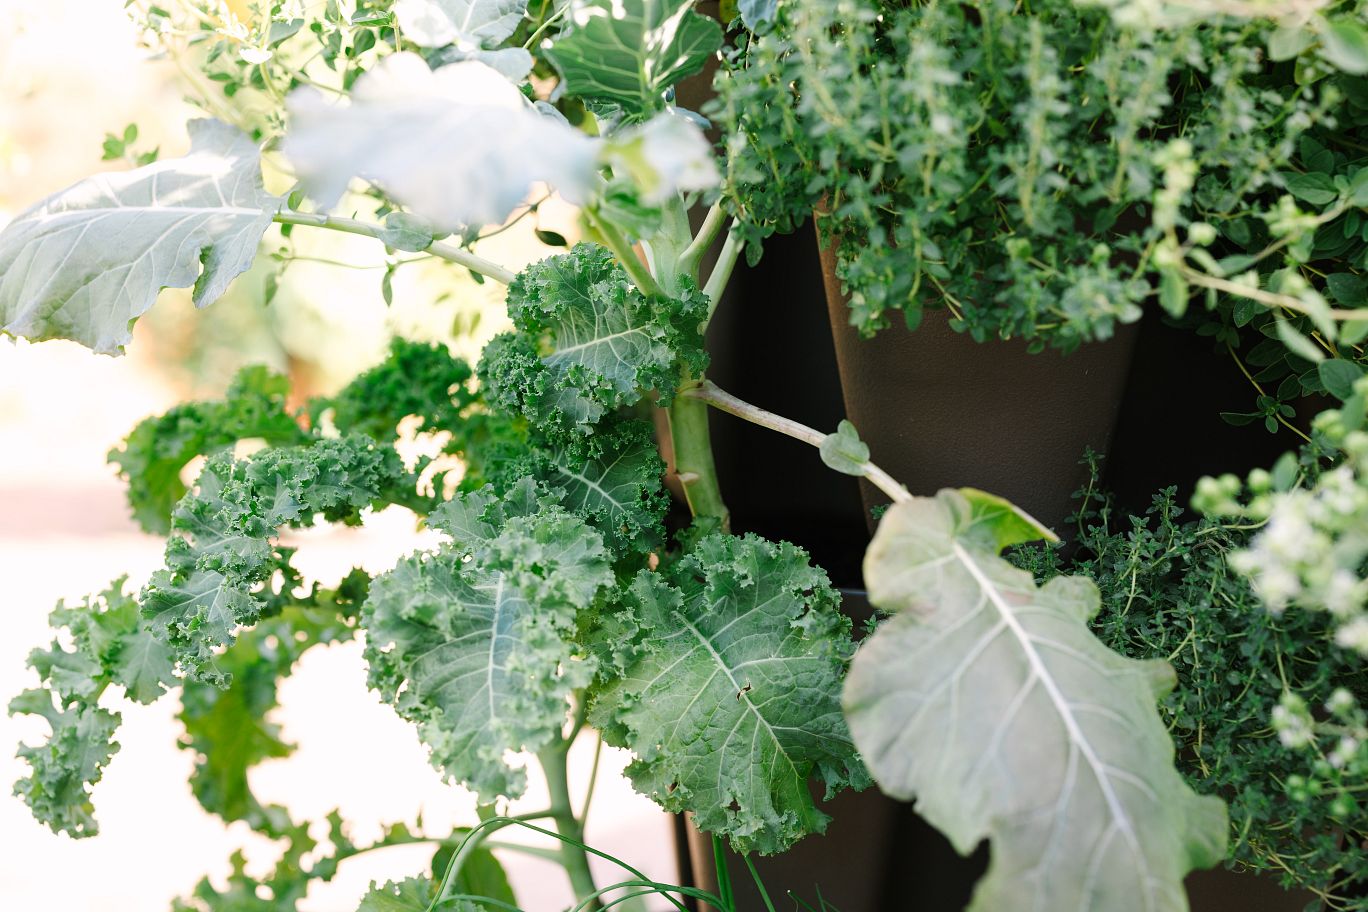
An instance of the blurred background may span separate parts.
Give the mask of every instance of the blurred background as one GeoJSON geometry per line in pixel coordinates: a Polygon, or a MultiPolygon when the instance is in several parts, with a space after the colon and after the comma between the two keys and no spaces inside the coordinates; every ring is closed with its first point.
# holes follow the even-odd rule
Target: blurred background
{"type": "MultiPolygon", "coordinates": [[[[120,483],[104,456],[138,420],[185,399],[218,396],[239,366],[261,362],[291,374],[298,396],[330,392],[380,359],[391,335],[443,340],[469,358],[502,324],[501,289],[434,262],[396,269],[391,304],[382,300],[383,249],[369,239],[299,232],[294,257],[275,289],[262,270],[242,276],[225,299],[197,314],[181,292],[167,291],[137,329],[128,356],[109,359],[63,341],[37,345],[0,339],[0,567],[6,623],[0,639],[0,703],[37,681],[24,665],[28,651],[49,641],[47,614],[59,599],[78,599],[125,573],[138,585],[160,564],[163,540],[142,534],[128,516],[120,483]]],[[[151,912],[167,908],[205,875],[221,884],[233,849],[244,848],[251,870],[268,870],[280,849],[239,824],[228,827],[199,809],[186,783],[193,757],[179,748],[174,696],[151,706],[124,705],[119,750],[94,793],[101,834],[81,842],[50,833],[8,791],[26,767],[13,757],[18,743],[41,735],[42,722],[0,716],[0,908],[51,908],[71,912],[151,912]]],[[[130,167],[122,157],[102,162],[107,133],[123,139],[128,124],[138,125],[129,153],[181,154],[188,145],[183,124],[197,112],[182,100],[181,75],[167,62],[149,60],[118,0],[0,0],[0,225],[43,197],[102,168],[130,167]]],[[[359,843],[376,837],[385,823],[421,820],[436,835],[477,821],[473,795],[440,783],[413,731],[368,691],[358,643],[311,650],[283,688],[276,719],[298,752],[258,768],[251,784],[263,801],[285,805],[294,817],[319,820],[338,807],[359,843]]],[[[591,845],[627,860],[657,880],[676,881],[671,822],[623,778],[624,754],[606,749],[587,831],[591,845]]],[[[392,508],[356,530],[315,530],[295,537],[300,568],[329,585],[357,564],[375,573],[431,539],[416,531],[413,515],[392,508]]],[[[370,881],[396,879],[425,872],[432,848],[395,847],[344,862],[336,880],[312,891],[301,908],[310,912],[351,912],[370,881]]],[[[481,254],[515,268],[551,253],[532,234],[536,226],[573,237],[574,213],[553,204],[481,247],[481,254]]],[[[522,906],[535,912],[563,907],[569,896],[560,869],[528,856],[501,852],[522,906]]],[[[572,785],[583,793],[595,745],[585,736],[572,753],[572,785]]],[[[546,796],[535,781],[513,811],[543,806],[546,796]]],[[[605,862],[599,883],[619,879],[605,862]]]]}

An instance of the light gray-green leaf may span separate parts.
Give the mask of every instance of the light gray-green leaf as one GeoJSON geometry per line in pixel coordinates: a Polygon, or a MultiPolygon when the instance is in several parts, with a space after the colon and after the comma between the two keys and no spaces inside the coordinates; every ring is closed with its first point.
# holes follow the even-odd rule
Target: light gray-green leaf
{"type": "Polygon", "coordinates": [[[837,432],[827,435],[822,441],[819,448],[821,458],[824,464],[835,471],[854,476],[863,476],[866,472],[869,459],[869,448],[860,438],[854,425],[849,420],[841,420],[837,432]]]}
{"type": "Polygon", "coordinates": [[[1167,663],[1132,661],[1103,647],[1086,626],[1099,603],[1096,587],[1084,577],[1059,577],[1039,589],[1030,575],[999,558],[997,548],[1030,533],[1003,535],[995,527],[1010,517],[991,517],[958,491],[896,504],[886,514],[866,557],[865,576],[874,605],[900,613],[860,648],[847,681],[844,704],[851,731],[877,783],[892,796],[916,799],[918,810],[966,855],[984,838],[990,839],[991,865],[974,892],[973,911],[1060,910],[1178,912],[1187,908],[1182,879],[1191,868],[1212,865],[1224,856],[1227,828],[1223,803],[1194,793],[1173,767],[1173,746],[1155,707],[1155,697],[1173,684],[1167,663]]]}
{"type": "Polygon", "coordinates": [[[193,303],[202,308],[220,297],[234,278],[248,268],[281,200],[263,191],[258,148],[234,128],[211,119],[190,122],[192,149],[187,157],[160,161],[129,172],[96,175],[52,196],[17,217],[0,235],[0,331],[34,340],[71,339],[105,354],[118,354],[131,338],[131,324],[152,306],[161,288],[194,286],[193,303]]]}
{"type": "Polygon", "coordinates": [[[400,24],[404,37],[423,47],[434,48],[455,44],[467,50],[498,44],[513,34],[527,7],[527,0],[399,0],[392,9],[400,24]]]}

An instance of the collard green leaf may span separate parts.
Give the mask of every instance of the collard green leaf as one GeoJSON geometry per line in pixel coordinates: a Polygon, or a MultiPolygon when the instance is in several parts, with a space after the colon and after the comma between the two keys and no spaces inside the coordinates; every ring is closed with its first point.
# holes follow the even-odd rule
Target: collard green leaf
{"type": "Polygon", "coordinates": [[[29,775],[16,783],[13,793],[27,803],[36,819],[48,825],[55,832],[64,832],[77,839],[98,834],[89,788],[100,779],[104,768],[120,745],[112,740],[121,718],[116,713],[79,701],[66,708],[56,705],[53,694],[48,690],[30,689],[15,697],[9,704],[9,714],[42,715],[52,728],[48,741],[39,745],[20,745],[17,756],[29,764],[29,775]]]}
{"type": "Polygon", "coordinates": [[[694,0],[572,0],[571,17],[574,24],[556,39],[546,53],[563,77],[566,92],[580,98],[620,105],[630,118],[643,118],[664,107],[666,90],[686,77],[701,71],[705,61],[721,47],[723,33],[716,22],[693,11],[694,0]]]}
{"type": "Polygon", "coordinates": [[[127,482],[127,497],[135,519],[144,530],[163,534],[169,531],[172,510],[187,490],[179,475],[194,456],[208,455],[246,439],[260,438],[270,445],[302,443],[306,437],[286,408],[287,380],[259,365],[242,369],[232,381],[222,401],[192,402],[175,406],[164,414],[138,423],[120,448],[110,451],[108,458],[127,482]]]}
{"type": "Polygon", "coordinates": [[[698,373],[707,364],[697,326],[707,313],[706,296],[691,286],[680,299],[647,298],[635,289],[605,247],[584,243],[526,268],[509,286],[507,305],[517,332],[497,337],[484,351],[478,373],[490,402],[525,416],[531,425],[546,434],[585,435],[612,409],[636,402],[646,391],[655,390],[665,402],[672,396],[682,368],[698,373]]]}
{"type": "Polygon", "coordinates": [[[527,9],[527,0],[399,0],[392,9],[406,38],[423,47],[436,48],[454,44],[463,47],[476,48],[496,45],[512,35],[527,9]]]}
{"type": "Polygon", "coordinates": [[[257,146],[235,129],[214,120],[196,120],[189,123],[193,149],[185,158],[163,160],[129,172],[97,175],[58,193],[21,214],[0,233],[0,331],[34,340],[71,339],[104,354],[118,354],[131,338],[131,324],[152,306],[161,288],[194,286],[193,301],[200,308],[220,298],[233,278],[250,267],[260,241],[281,201],[263,190],[257,146]]]}
{"type": "Polygon", "coordinates": [[[899,613],[860,648],[847,681],[844,703],[854,738],[880,787],[894,797],[916,799],[918,810],[966,855],[984,838],[990,839],[991,867],[977,887],[972,909],[1005,912],[1021,909],[1185,910],[1183,877],[1191,868],[1209,866],[1225,856],[1226,816],[1222,801],[1196,795],[1173,768],[1173,746],[1155,707],[1155,696],[1172,686],[1173,672],[1164,661],[1136,662],[1105,649],[1086,626],[1099,604],[1096,586],[1083,577],[1058,577],[1042,587],[998,556],[1000,547],[1032,537],[1030,522],[1002,528],[1006,515],[996,506],[947,490],[937,497],[896,504],[886,514],[866,557],[865,576],[874,605],[899,613]]]}
{"type": "Polygon", "coordinates": [[[815,805],[808,778],[818,776],[829,794],[845,786],[862,787],[869,783],[840,714],[840,684],[850,649],[850,622],[838,611],[838,598],[821,570],[811,566],[802,549],[749,536],[712,535],[702,539],[687,556],[658,573],[642,571],[602,633],[609,666],[590,715],[610,743],[630,748],[637,756],[627,770],[636,788],[672,812],[689,811],[700,829],[728,836],[737,851],[781,852],[805,834],[823,831],[828,818],[815,805]]]}
{"type": "Polygon", "coordinates": [[[265,450],[239,461],[224,453],[209,458],[192,492],[178,504],[172,520],[173,534],[166,548],[166,568],[155,572],[140,596],[142,611],[160,640],[168,644],[176,661],[189,678],[221,686],[228,684],[229,676],[213,665],[215,649],[232,643],[238,627],[255,623],[267,605],[260,591],[279,567],[272,541],[281,527],[310,525],[318,514],[330,521],[358,522],[364,509],[384,503],[415,503],[414,479],[404,470],[395,451],[356,435],[343,438],[319,440],[307,446],[265,450]]]}
{"type": "Polygon", "coordinates": [[[371,684],[406,718],[417,723],[434,765],[487,800],[522,794],[525,771],[510,766],[504,757],[509,751],[538,750],[559,736],[573,691],[588,684],[593,667],[574,642],[578,613],[592,605],[600,590],[614,582],[607,555],[599,535],[538,491],[530,478],[500,500],[488,489],[463,496],[434,512],[430,522],[455,540],[434,553],[411,556],[374,582],[363,613],[371,684]]]}
{"type": "Polygon", "coordinates": [[[417,53],[401,52],[387,56],[357,80],[348,107],[340,107],[313,89],[298,89],[288,99],[292,125],[283,147],[312,198],[326,208],[336,204],[354,176],[371,182],[412,213],[427,220],[436,231],[468,233],[482,225],[501,223],[527,196],[535,182],[546,181],[574,203],[586,201],[597,181],[597,142],[563,121],[540,113],[498,70],[474,58],[431,69],[417,53]]]}

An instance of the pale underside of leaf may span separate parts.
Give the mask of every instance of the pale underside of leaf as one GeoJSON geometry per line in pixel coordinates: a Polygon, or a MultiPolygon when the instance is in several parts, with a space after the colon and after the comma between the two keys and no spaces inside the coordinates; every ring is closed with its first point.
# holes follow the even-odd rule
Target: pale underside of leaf
{"type": "Polygon", "coordinates": [[[434,48],[452,44],[471,49],[497,44],[512,35],[526,10],[527,0],[398,0],[393,9],[406,38],[424,47],[434,48]]]}
{"type": "Polygon", "coordinates": [[[978,542],[955,537],[954,504],[943,493],[940,500],[922,499],[891,509],[867,558],[866,577],[876,604],[906,612],[885,624],[858,653],[846,689],[845,704],[853,735],[880,786],[895,797],[916,799],[919,811],[966,854],[983,838],[991,839],[991,869],[977,888],[973,909],[1044,912],[1138,910],[1170,912],[1187,909],[1181,881],[1190,868],[1213,863],[1223,855],[1226,823],[1222,803],[1195,795],[1172,766],[1173,747],[1154,705],[1154,693],[1172,677],[1166,665],[1132,661],[1106,649],[1085,626],[1097,605],[1096,587],[1083,578],[1059,578],[1043,588],[978,542]]]}
{"type": "Polygon", "coordinates": [[[193,302],[202,308],[222,295],[233,278],[251,266],[259,243],[281,201],[262,188],[258,149],[245,135],[217,121],[199,120],[189,124],[193,144],[189,156],[157,162],[129,172],[97,175],[53,196],[19,216],[0,233],[0,331],[34,340],[71,339],[107,355],[118,353],[131,338],[130,325],[153,305],[161,288],[194,286],[193,302]]]}

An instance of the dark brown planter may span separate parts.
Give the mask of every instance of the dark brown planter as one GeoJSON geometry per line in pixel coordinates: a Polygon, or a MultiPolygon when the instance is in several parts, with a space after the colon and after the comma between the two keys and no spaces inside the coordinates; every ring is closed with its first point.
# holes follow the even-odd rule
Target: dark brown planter
{"type": "MultiPolygon", "coordinates": [[[[912,333],[899,323],[865,340],[849,324],[849,311],[836,276],[833,251],[822,250],[823,275],[847,414],[871,449],[872,459],[917,495],[929,495],[944,487],[975,487],[1005,497],[1056,530],[1070,513],[1072,494],[1087,481],[1087,470],[1078,461],[1087,447],[1105,453],[1117,419],[1136,337],[1134,326],[1122,328],[1111,341],[1083,346],[1066,357],[1052,350],[1032,355],[1021,341],[978,342],[951,329],[945,311],[928,310],[920,328],[912,333]]],[[[888,501],[871,484],[861,483],[866,509],[888,501]]]]}

